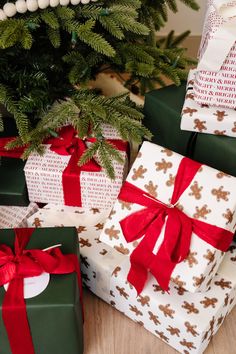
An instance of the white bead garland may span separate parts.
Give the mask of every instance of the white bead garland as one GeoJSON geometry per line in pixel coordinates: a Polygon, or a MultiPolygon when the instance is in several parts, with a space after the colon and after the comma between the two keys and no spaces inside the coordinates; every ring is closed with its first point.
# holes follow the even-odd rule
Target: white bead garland
{"type": "Polygon", "coordinates": [[[38,1],[36,0],[26,0],[27,8],[30,12],[35,12],[38,8],[38,1]]]}
{"type": "Polygon", "coordinates": [[[50,0],[50,7],[57,7],[59,5],[60,1],[58,0],[50,0]]]}
{"type": "Polygon", "coordinates": [[[3,6],[3,10],[6,16],[9,17],[13,17],[16,13],[16,11],[17,13],[15,4],[11,3],[7,3],[3,6]]]}
{"type": "Polygon", "coordinates": [[[50,4],[50,0],[38,0],[38,5],[40,9],[46,9],[50,4]]]}
{"type": "Polygon", "coordinates": [[[69,5],[70,1],[71,0],[60,0],[60,4],[61,6],[65,6],[69,5]]]}
{"type": "Polygon", "coordinates": [[[7,17],[5,13],[1,8],[0,11],[0,19],[1,21],[7,19],[7,17]]]}
{"type": "Polygon", "coordinates": [[[17,13],[21,13],[22,14],[26,12],[27,10],[27,5],[25,1],[23,0],[17,0],[15,4],[17,13]]]}
{"type": "Polygon", "coordinates": [[[72,0],[70,1],[72,5],[77,5],[82,1],[80,0],[72,0]]]}
{"type": "Polygon", "coordinates": [[[45,9],[48,7],[56,8],[59,4],[62,6],[68,6],[69,4],[73,5],[77,5],[80,3],[84,5],[89,3],[92,2],[90,1],[95,2],[99,0],[17,0],[15,4],[13,3],[9,3],[7,2],[3,7],[3,9],[0,9],[0,21],[6,20],[7,18],[15,16],[17,12],[18,13],[22,14],[26,12],[27,10],[31,12],[35,12],[39,9],[45,9]]]}

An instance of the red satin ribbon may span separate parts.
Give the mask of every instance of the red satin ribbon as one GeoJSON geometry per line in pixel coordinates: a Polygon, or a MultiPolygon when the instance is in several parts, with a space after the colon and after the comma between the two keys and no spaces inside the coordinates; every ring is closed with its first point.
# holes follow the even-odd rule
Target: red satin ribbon
{"type": "Polygon", "coordinates": [[[17,138],[13,137],[7,137],[5,138],[0,138],[0,156],[7,157],[16,158],[20,158],[22,155],[25,149],[25,145],[24,147],[19,147],[9,150],[8,150],[5,148],[6,144],[7,144],[15,140],[17,138]]]}
{"type": "Polygon", "coordinates": [[[0,245],[0,286],[9,283],[9,286],[5,294],[2,306],[2,315],[5,327],[7,332],[12,354],[35,354],[34,348],[27,316],[26,306],[24,298],[24,278],[41,275],[44,271],[51,274],[67,274],[76,272],[81,295],[82,297],[82,287],[80,271],[77,256],[74,254],[63,255],[59,248],[54,248],[44,251],[36,249],[28,250],[25,249],[35,229],[29,228],[27,229],[15,229],[15,246],[14,253],[9,246],[4,245],[0,245]]]}
{"type": "MultiPolygon", "coordinates": [[[[82,166],[78,166],[78,162],[83,154],[87,149],[86,142],[94,142],[97,140],[95,138],[81,139],[76,136],[77,134],[75,130],[72,126],[67,126],[60,129],[58,138],[50,138],[45,142],[51,145],[50,149],[60,155],[71,155],[70,159],[67,166],[63,172],[62,176],[62,180],[64,195],[64,199],[65,205],[74,206],[82,206],[81,196],[81,192],[80,175],[82,171],[97,172],[101,172],[101,166],[93,159],[92,159],[82,166]]],[[[108,142],[114,145],[114,147],[121,151],[127,151],[127,143],[117,139],[107,139],[107,143],[108,142]]]]}
{"type": "Polygon", "coordinates": [[[191,218],[185,214],[179,209],[175,205],[183,192],[189,185],[197,172],[202,165],[187,158],[183,158],[180,164],[176,178],[173,194],[169,205],[163,203],[144,191],[129,183],[125,182],[118,197],[122,201],[134,203],[144,206],[145,208],[131,214],[119,222],[125,238],[128,242],[132,242],[144,236],[140,243],[132,253],[130,257],[131,267],[128,276],[128,280],[136,289],[139,294],[142,291],[146,282],[149,270],[153,274],[159,284],[164,290],[168,290],[171,275],[176,265],[186,259],[189,252],[192,233],[194,233],[209,244],[218,249],[225,252],[231,243],[233,238],[233,233],[222,228],[191,218]],[[166,227],[163,241],[156,255],[153,252],[157,240],[165,223],[166,227]]]}

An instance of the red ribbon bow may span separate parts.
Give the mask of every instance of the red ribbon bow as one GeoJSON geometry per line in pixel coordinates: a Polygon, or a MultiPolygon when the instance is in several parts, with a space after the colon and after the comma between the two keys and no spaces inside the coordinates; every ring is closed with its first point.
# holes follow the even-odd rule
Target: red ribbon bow
{"type": "Polygon", "coordinates": [[[144,191],[129,183],[125,182],[118,197],[122,201],[134,203],[144,206],[145,208],[131,214],[119,222],[127,242],[132,242],[144,236],[139,244],[132,253],[130,257],[131,267],[128,276],[128,280],[136,289],[139,294],[143,290],[147,277],[149,271],[153,274],[159,284],[164,290],[168,290],[171,275],[176,265],[186,259],[189,252],[192,233],[194,233],[209,244],[222,251],[226,251],[231,243],[233,238],[233,233],[222,228],[191,218],[182,212],[176,205],[181,195],[188,186],[201,166],[202,165],[187,158],[183,158],[180,164],[176,178],[173,194],[169,205],[163,203],[144,191]],[[155,246],[166,221],[166,227],[163,241],[156,255],[152,252],[155,246]]]}
{"type": "Polygon", "coordinates": [[[36,249],[28,250],[24,250],[27,245],[34,230],[32,227],[27,229],[15,229],[15,248],[13,253],[11,247],[4,245],[0,245],[0,286],[9,283],[9,286],[3,300],[2,309],[2,316],[7,332],[11,349],[13,354],[35,354],[27,316],[26,306],[24,298],[24,278],[37,276],[45,272],[52,274],[68,274],[73,272],[77,273],[78,282],[80,289],[80,296],[82,293],[82,288],[80,272],[77,255],[73,254],[63,255],[59,248],[53,248],[46,251],[36,249]]]}
{"type": "Polygon", "coordinates": [[[6,149],[6,145],[11,142],[15,140],[17,138],[13,137],[6,137],[4,138],[0,138],[0,156],[7,157],[16,158],[20,158],[23,153],[25,149],[25,147],[18,147],[10,150],[6,149]]]}
{"type": "MultiPolygon", "coordinates": [[[[65,205],[74,206],[82,206],[81,195],[80,175],[82,171],[99,172],[101,171],[101,166],[93,159],[90,160],[82,166],[78,166],[78,162],[83,154],[87,149],[86,142],[94,143],[96,140],[96,138],[92,138],[82,139],[77,137],[77,133],[72,126],[66,126],[59,130],[59,138],[50,138],[45,142],[51,145],[50,149],[60,155],[72,155],[67,166],[63,172],[62,179],[63,188],[64,194],[64,199],[65,205]]],[[[114,145],[114,146],[121,151],[127,151],[127,144],[121,140],[117,139],[107,139],[107,141],[114,145]]]]}

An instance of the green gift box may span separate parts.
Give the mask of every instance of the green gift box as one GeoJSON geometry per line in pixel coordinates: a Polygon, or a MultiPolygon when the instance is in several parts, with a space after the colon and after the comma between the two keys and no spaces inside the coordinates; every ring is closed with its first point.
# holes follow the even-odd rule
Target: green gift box
{"type": "MultiPolygon", "coordinates": [[[[24,168],[25,162],[20,159],[16,158],[0,157],[0,205],[17,206],[27,206],[29,203],[27,190],[24,172],[24,168]]],[[[17,136],[17,130],[14,122],[12,118],[4,118],[4,132],[0,133],[0,139],[4,137],[10,137],[17,136]]]]}
{"type": "Polygon", "coordinates": [[[145,99],[144,114],[145,112],[144,124],[153,133],[153,142],[175,151],[181,154],[189,157],[201,163],[208,165],[231,175],[236,176],[236,139],[229,137],[194,133],[187,131],[180,130],[181,114],[186,92],[186,83],[178,87],[173,85],[157,90],[152,91],[146,94],[145,99]]]}
{"type": "MultiPolygon", "coordinates": [[[[68,274],[62,274],[50,275],[50,280],[45,290],[36,296],[25,300],[29,324],[35,352],[35,354],[83,354],[83,323],[81,309],[81,305],[79,299],[79,290],[76,272],[68,274]]],[[[35,249],[43,250],[56,244],[61,244],[61,250],[64,255],[69,254],[73,254],[78,255],[78,236],[75,228],[70,227],[68,228],[55,228],[35,229],[26,248],[30,250],[35,249]]],[[[1,315],[0,324],[0,354],[12,354],[9,343],[5,327],[1,315]]],[[[15,238],[15,234],[13,230],[0,230],[0,244],[4,244],[13,248],[15,238]]],[[[5,291],[2,285],[0,289],[0,303],[2,304],[5,291]]],[[[22,328],[14,328],[15,331],[22,331],[22,328]]],[[[24,332],[20,334],[24,337],[24,332]]]]}

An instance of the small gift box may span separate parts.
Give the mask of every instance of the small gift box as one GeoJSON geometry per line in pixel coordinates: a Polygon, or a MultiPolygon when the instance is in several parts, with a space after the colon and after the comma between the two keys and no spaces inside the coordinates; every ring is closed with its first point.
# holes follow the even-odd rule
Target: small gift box
{"type": "Polygon", "coordinates": [[[0,279],[1,286],[0,290],[1,326],[0,336],[1,346],[1,352],[5,354],[38,353],[50,354],[54,353],[61,354],[66,354],[83,353],[83,324],[79,299],[81,295],[80,288],[81,283],[77,252],[77,234],[75,228],[36,229],[0,230],[0,253],[2,268],[0,279]]]}
{"type": "Polygon", "coordinates": [[[37,212],[38,208],[37,204],[33,203],[29,203],[28,207],[6,206],[1,206],[0,204],[0,229],[13,228],[23,228],[27,227],[27,218],[31,216],[33,214],[37,212]]]}
{"type": "MultiPolygon", "coordinates": [[[[146,94],[144,110],[145,115],[143,124],[153,133],[153,142],[186,156],[190,157],[195,160],[225,172],[236,177],[236,141],[233,137],[210,135],[212,134],[200,134],[197,132],[192,132],[180,130],[181,116],[181,111],[183,107],[186,91],[186,84],[184,83],[178,87],[171,85],[158,90],[154,90],[146,94]]],[[[188,91],[186,97],[189,99],[195,97],[188,91]]]]}
{"type": "Polygon", "coordinates": [[[158,283],[164,290],[168,290],[170,278],[177,283],[181,282],[184,288],[192,292],[207,290],[224,256],[225,252],[231,243],[236,226],[236,178],[184,157],[165,148],[148,142],[144,142],[136,160],[120,192],[118,199],[102,232],[100,240],[130,256],[131,266],[128,279],[140,293],[144,287],[149,271],[154,275],[158,283]]]}
{"type": "Polygon", "coordinates": [[[5,150],[5,145],[13,139],[11,138],[17,135],[17,130],[15,126],[15,122],[10,118],[6,118],[8,119],[4,119],[4,132],[0,133],[0,205],[15,206],[27,206],[29,203],[24,172],[25,162],[20,159],[21,154],[23,153],[23,149],[16,149],[11,151],[5,150]]]}
{"type": "Polygon", "coordinates": [[[171,284],[170,294],[166,293],[156,284],[156,280],[150,275],[145,291],[137,297],[136,291],[127,281],[127,273],[129,266],[129,259],[124,256],[125,248],[122,254],[98,240],[107,215],[105,211],[95,213],[81,208],[73,211],[60,211],[61,208],[50,205],[39,211],[28,219],[29,225],[34,225],[35,217],[41,221],[41,226],[51,227],[62,224],[69,225],[76,225],[80,241],[81,257],[81,266],[83,278],[83,282],[92,292],[158,337],[177,350],[182,353],[190,352],[194,354],[200,354],[204,351],[212,337],[218,330],[227,314],[231,311],[235,303],[236,275],[236,246],[231,246],[224,259],[216,277],[213,279],[211,287],[206,293],[189,293],[184,290],[181,281],[177,284],[171,284]]]}
{"type": "Polygon", "coordinates": [[[193,90],[196,102],[200,104],[206,104],[212,106],[220,106],[228,108],[236,108],[236,1],[228,0],[208,0],[208,7],[201,45],[199,53],[199,63],[197,69],[196,77],[193,90]]]}
{"type": "Polygon", "coordinates": [[[207,105],[200,105],[195,101],[195,97],[193,87],[195,80],[195,76],[196,70],[192,70],[189,74],[186,96],[182,112],[181,127],[182,130],[192,131],[200,133],[205,133],[219,135],[225,135],[229,136],[236,137],[236,115],[234,109],[220,109],[216,107],[207,105]]]}
{"type": "Polygon", "coordinates": [[[111,208],[114,203],[126,174],[127,162],[127,157],[126,153],[128,146],[124,141],[120,140],[115,129],[108,125],[104,125],[103,133],[105,137],[109,142],[117,147],[124,159],[124,164],[114,163],[116,179],[112,181],[101,168],[98,161],[92,160],[80,167],[78,165],[79,159],[87,148],[87,144],[92,143],[94,139],[81,140],[77,137],[73,127],[67,126],[61,129],[59,133],[59,138],[51,139],[50,144],[45,144],[45,153],[41,156],[35,153],[30,154],[24,169],[30,201],[45,203],[50,203],[73,206],[82,206],[87,208],[96,207],[107,209],[111,208]]]}

